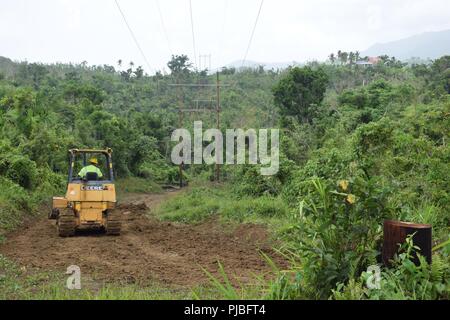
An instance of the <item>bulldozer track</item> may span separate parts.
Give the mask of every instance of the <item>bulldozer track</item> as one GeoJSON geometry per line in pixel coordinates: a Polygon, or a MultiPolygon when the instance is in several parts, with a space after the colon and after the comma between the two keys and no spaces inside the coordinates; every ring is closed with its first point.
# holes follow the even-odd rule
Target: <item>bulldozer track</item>
{"type": "Polygon", "coordinates": [[[120,235],[122,223],[121,218],[121,214],[118,210],[115,210],[108,212],[107,218],[106,233],[109,235],[120,235]]]}
{"type": "Polygon", "coordinates": [[[64,212],[66,213],[61,213],[57,221],[57,227],[59,236],[64,237],[69,237],[75,235],[75,229],[76,225],[75,221],[74,216],[72,213],[64,212]]]}

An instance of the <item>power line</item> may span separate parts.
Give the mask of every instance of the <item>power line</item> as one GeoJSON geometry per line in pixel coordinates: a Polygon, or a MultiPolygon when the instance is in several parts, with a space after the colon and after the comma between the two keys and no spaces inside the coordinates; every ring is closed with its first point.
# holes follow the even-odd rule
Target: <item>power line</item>
{"type": "Polygon", "coordinates": [[[159,2],[158,0],[155,0],[156,2],[157,7],[159,14],[160,19],[163,31],[168,47],[171,54],[172,56],[173,54],[173,53],[170,42],[167,31],[165,25],[162,13],[159,2]]]}
{"type": "Polygon", "coordinates": [[[261,1],[258,12],[255,22],[247,48],[246,52],[244,56],[244,58],[242,62],[242,66],[240,67],[244,67],[245,62],[247,58],[248,53],[253,39],[254,33],[256,29],[257,24],[260,16],[261,11],[264,1],[265,0],[261,0],[261,1]]]}
{"type": "Polygon", "coordinates": [[[225,36],[224,38],[226,22],[227,18],[228,0],[225,0],[224,4],[223,13],[224,14],[222,23],[221,32],[219,39],[218,48],[218,67],[217,65],[218,70],[220,69],[222,61],[222,43],[226,44],[225,43],[225,36]]]}
{"type": "Polygon", "coordinates": [[[125,15],[120,6],[118,2],[118,0],[115,0],[115,3],[123,19],[123,20],[127,27],[134,41],[144,60],[150,72],[153,68],[150,65],[147,58],[142,49],[136,37],[127,20],[125,15]]]}
{"type": "Polygon", "coordinates": [[[192,10],[192,0],[189,0],[189,4],[190,16],[191,23],[192,39],[193,43],[194,57],[194,65],[197,66],[197,60],[196,62],[197,57],[196,50],[195,36],[194,29],[193,15],[192,10]]]}

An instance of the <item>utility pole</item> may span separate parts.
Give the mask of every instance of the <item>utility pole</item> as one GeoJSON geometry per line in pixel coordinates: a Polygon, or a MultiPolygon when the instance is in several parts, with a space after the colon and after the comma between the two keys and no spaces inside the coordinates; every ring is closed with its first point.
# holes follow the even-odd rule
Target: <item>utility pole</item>
{"type": "MultiPolygon", "coordinates": [[[[177,85],[179,85],[179,75],[177,75],[177,81],[176,79],[177,87],[177,92],[179,108],[179,128],[181,128],[183,124],[183,104],[180,93],[181,87],[177,85]]],[[[183,186],[183,171],[184,163],[182,162],[179,166],[179,176],[180,176],[179,180],[179,184],[180,190],[183,186]]]]}
{"type": "Polygon", "coordinates": [[[199,57],[199,70],[208,69],[210,72],[211,68],[211,54],[200,54],[199,57]]]}
{"type": "MultiPolygon", "coordinates": [[[[220,84],[219,73],[217,70],[216,77],[217,75],[216,82],[216,92],[217,96],[216,109],[216,117],[217,115],[216,122],[217,122],[216,125],[218,130],[220,130],[220,84]]],[[[218,183],[220,179],[220,167],[219,162],[218,164],[216,160],[216,168],[215,173],[216,177],[215,181],[216,180],[218,183]]],[[[218,150],[216,149],[216,158],[217,160],[217,154],[218,150]]]]}
{"type": "MultiPolygon", "coordinates": [[[[201,113],[216,112],[216,126],[220,131],[220,114],[221,110],[220,97],[220,89],[223,87],[227,87],[231,84],[221,84],[219,76],[219,71],[216,74],[216,83],[180,83],[178,77],[176,83],[168,84],[171,87],[177,87],[178,96],[179,102],[179,126],[181,127],[183,124],[183,115],[185,112],[194,113],[201,113]],[[180,89],[183,87],[205,89],[212,88],[216,88],[216,108],[213,107],[214,101],[214,97],[210,100],[201,100],[203,99],[194,100],[195,105],[188,108],[184,108],[183,104],[183,100],[180,94],[180,89]],[[207,102],[211,108],[199,107],[199,102],[207,102]]],[[[215,168],[215,180],[219,182],[220,176],[220,165],[216,163],[215,168]]],[[[182,173],[184,169],[184,164],[180,164],[180,188],[182,185],[182,173]]]]}

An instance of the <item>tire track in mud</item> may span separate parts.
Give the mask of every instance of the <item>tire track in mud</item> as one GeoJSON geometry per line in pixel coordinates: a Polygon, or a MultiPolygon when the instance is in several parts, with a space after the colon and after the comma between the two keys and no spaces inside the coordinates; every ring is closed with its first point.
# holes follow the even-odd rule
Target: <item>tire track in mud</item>
{"type": "Polygon", "coordinates": [[[278,265],[285,267],[287,263],[273,251],[267,230],[260,225],[242,224],[230,230],[224,230],[224,226],[213,219],[194,225],[189,225],[160,221],[152,214],[152,209],[163,201],[167,201],[177,192],[167,192],[162,194],[129,195],[119,207],[123,218],[123,228],[120,236],[108,236],[98,232],[83,232],[74,237],[66,238],[58,237],[54,223],[43,217],[26,222],[23,227],[7,235],[7,239],[0,247],[0,253],[13,260],[28,272],[45,272],[52,271],[64,273],[68,266],[74,264],[80,266],[82,274],[102,283],[120,282],[145,284],[156,283],[169,286],[188,287],[207,283],[208,279],[202,267],[218,277],[218,268],[217,261],[220,261],[231,278],[244,282],[252,280],[254,274],[270,273],[270,268],[259,253],[260,250],[271,256],[278,265]]]}

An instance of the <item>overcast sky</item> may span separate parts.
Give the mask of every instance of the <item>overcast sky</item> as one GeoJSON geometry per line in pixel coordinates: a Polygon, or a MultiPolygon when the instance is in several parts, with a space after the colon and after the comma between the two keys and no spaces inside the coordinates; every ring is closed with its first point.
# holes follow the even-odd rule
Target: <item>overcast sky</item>
{"type": "MultiPolygon", "coordinates": [[[[425,32],[450,29],[450,6],[448,0],[313,0],[265,0],[247,60],[264,62],[279,62],[324,60],[331,51],[344,50],[363,50],[377,42],[386,42],[425,32]]],[[[146,71],[151,71],[136,46],[123,20],[114,0],[0,0],[0,55],[16,60],[26,60],[32,62],[78,62],[86,61],[90,64],[108,64],[116,66],[119,58],[126,64],[130,61],[143,66],[146,71]]],[[[163,69],[172,54],[186,53],[194,60],[189,4],[189,0],[118,0],[121,7],[152,69],[163,69]]],[[[192,0],[192,7],[197,59],[199,54],[211,54],[212,67],[243,59],[261,0],[192,0]]]]}

